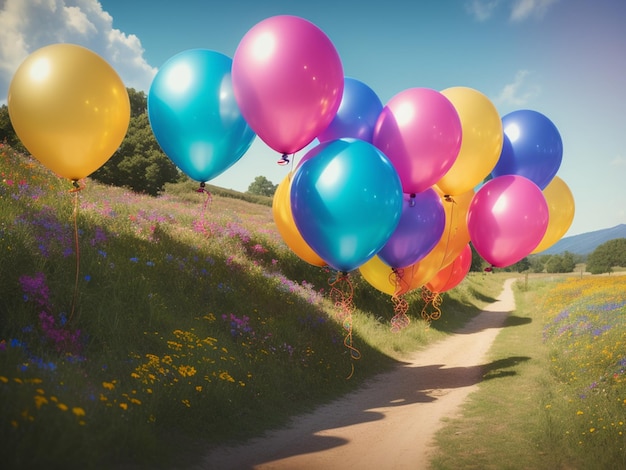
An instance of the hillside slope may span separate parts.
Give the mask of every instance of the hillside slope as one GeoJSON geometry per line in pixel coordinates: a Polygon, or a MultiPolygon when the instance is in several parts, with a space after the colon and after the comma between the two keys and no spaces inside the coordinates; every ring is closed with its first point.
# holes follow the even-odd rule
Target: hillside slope
{"type": "Polygon", "coordinates": [[[567,251],[574,254],[585,255],[589,254],[595,250],[598,246],[610,240],[621,238],[626,238],[626,224],[621,224],[614,227],[585,233],[564,238],[540,254],[559,254],[567,251]]]}

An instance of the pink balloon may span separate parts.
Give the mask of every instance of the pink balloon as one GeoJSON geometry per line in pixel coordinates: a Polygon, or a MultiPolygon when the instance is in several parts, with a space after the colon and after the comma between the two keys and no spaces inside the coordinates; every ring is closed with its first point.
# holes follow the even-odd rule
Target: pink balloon
{"type": "Polygon", "coordinates": [[[470,270],[472,258],[472,251],[470,246],[468,243],[458,256],[454,260],[453,262],[439,271],[425,286],[432,292],[442,293],[452,289],[458,285],[463,280],[470,270]]]}
{"type": "Polygon", "coordinates": [[[467,224],[471,242],[480,256],[495,267],[506,267],[518,262],[533,251],[541,241],[547,229],[549,215],[547,202],[540,188],[533,181],[518,175],[505,175],[494,178],[486,183],[477,191],[468,209],[467,224]]]}
{"type": "Polygon", "coordinates": [[[400,176],[404,193],[419,193],[429,188],[445,175],[455,162],[461,147],[462,131],[460,118],[453,104],[440,92],[426,88],[410,88],[395,95],[384,107],[376,123],[374,131],[373,142],[392,162],[400,176]]]}
{"type": "Polygon", "coordinates": [[[329,125],[336,113],[341,101],[344,84],[344,77],[342,63],[332,42],[318,27],[306,20],[295,16],[282,15],[268,18],[257,24],[247,32],[240,42],[233,57],[232,70],[232,81],[235,98],[243,116],[248,124],[265,143],[275,150],[284,154],[292,154],[306,146],[329,125]]]}

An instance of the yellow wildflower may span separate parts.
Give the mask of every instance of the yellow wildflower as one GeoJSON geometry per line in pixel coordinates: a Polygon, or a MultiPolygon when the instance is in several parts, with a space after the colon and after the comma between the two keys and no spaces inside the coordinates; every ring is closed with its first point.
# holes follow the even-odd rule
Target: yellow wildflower
{"type": "Polygon", "coordinates": [[[6,383],[10,380],[8,378],[4,376],[0,376],[0,382],[6,383]]]}
{"type": "Polygon", "coordinates": [[[72,409],[72,413],[78,417],[80,417],[85,416],[85,412],[83,408],[79,407],[73,407],[72,409]]]}
{"type": "Polygon", "coordinates": [[[58,403],[57,406],[57,407],[63,411],[67,411],[69,409],[68,406],[62,403],[58,403]]]}
{"type": "Polygon", "coordinates": [[[109,390],[113,390],[115,387],[114,383],[110,382],[102,382],[102,386],[107,389],[109,390]]]}
{"type": "Polygon", "coordinates": [[[119,404],[119,407],[123,409],[123,410],[127,410],[128,406],[128,404],[124,402],[123,402],[119,404]]]}
{"type": "Polygon", "coordinates": [[[42,405],[50,403],[46,400],[48,399],[43,396],[39,395],[36,395],[34,398],[35,404],[38,410],[42,405]]]}

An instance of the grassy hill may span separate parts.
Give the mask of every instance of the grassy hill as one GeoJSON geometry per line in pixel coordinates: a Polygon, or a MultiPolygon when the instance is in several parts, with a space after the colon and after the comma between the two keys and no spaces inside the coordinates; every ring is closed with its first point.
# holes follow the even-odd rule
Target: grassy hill
{"type": "Polygon", "coordinates": [[[430,325],[421,318],[422,303],[419,291],[407,295],[411,324],[399,333],[390,331],[395,308],[389,297],[373,289],[354,272],[337,287],[354,288],[352,322],[353,344],[363,357],[354,361],[344,344],[348,331],[330,296],[334,272],[306,264],[294,255],[278,236],[267,200],[251,202],[213,187],[212,198],[185,185],[169,187],[158,199],[87,181],[83,190],[70,193],[71,183],[54,176],[34,160],[0,144],[0,424],[0,446],[4,468],[112,468],[124,464],[147,468],[185,466],[201,457],[199,448],[257,435],[266,429],[283,425],[289,417],[358,387],[365,379],[385,369],[411,351],[441,337],[462,324],[500,291],[502,277],[479,274],[470,276],[450,294],[444,294],[442,318],[430,325]]]}

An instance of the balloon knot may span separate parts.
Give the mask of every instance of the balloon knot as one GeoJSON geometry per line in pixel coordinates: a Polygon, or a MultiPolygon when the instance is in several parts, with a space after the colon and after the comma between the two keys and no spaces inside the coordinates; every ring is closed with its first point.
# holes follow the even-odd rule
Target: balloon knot
{"type": "Polygon", "coordinates": [[[446,194],[445,196],[444,194],[444,200],[447,202],[454,202],[454,200],[451,195],[446,194]]]}
{"type": "Polygon", "coordinates": [[[493,265],[490,266],[485,268],[484,271],[487,272],[492,272],[494,267],[493,265]]]}
{"type": "Polygon", "coordinates": [[[196,191],[196,192],[201,193],[205,192],[205,186],[206,186],[205,182],[201,182],[200,185],[200,186],[196,191]]]}
{"type": "Polygon", "coordinates": [[[415,193],[411,193],[410,195],[409,204],[410,207],[414,207],[415,205],[415,201],[416,195],[415,193]]]}
{"type": "Polygon", "coordinates": [[[82,190],[83,188],[84,187],[79,184],[78,180],[74,180],[70,181],[72,182],[73,189],[69,190],[70,193],[74,193],[82,190]]]}
{"type": "Polygon", "coordinates": [[[283,154],[281,157],[281,159],[277,161],[277,164],[283,166],[289,164],[290,162],[288,154],[283,154]]]}

